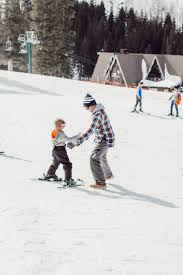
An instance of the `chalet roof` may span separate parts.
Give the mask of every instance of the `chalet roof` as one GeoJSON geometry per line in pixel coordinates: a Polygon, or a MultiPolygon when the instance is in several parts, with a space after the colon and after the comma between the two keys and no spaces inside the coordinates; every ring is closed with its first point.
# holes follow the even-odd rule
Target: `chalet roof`
{"type": "Polygon", "coordinates": [[[182,80],[183,78],[183,56],[179,55],[165,55],[143,54],[137,54],[133,53],[129,54],[114,53],[110,53],[102,52],[104,53],[100,53],[92,78],[92,80],[101,82],[105,80],[105,73],[107,68],[109,64],[109,62],[112,56],[116,56],[118,60],[122,70],[127,83],[135,83],[139,82],[142,78],[142,60],[145,60],[147,67],[147,71],[149,71],[156,57],[157,59],[158,64],[164,76],[165,72],[165,67],[167,67],[168,72],[173,75],[181,76],[182,80]]]}
{"type": "Polygon", "coordinates": [[[126,78],[127,83],[132,83],[137,81],[138,82],[142,77],[142,72],[143,71],[139,70],[139,64],[141,64],[142,63],[143,55],[131,54],[117,54],[117,57],[118,59],[124,74],[125,80],[126,78]]]}
{"type": "Polygon", "coordinates": [[[169,71],[173,73],[171,74],[179,75],[183,77],[183,56],[179,55],[167,55],[166,58],[167,63],[169,67],[169,71]]]}
{"type": "Polygon", "coordinates": [[[112,53],[103,52],[101,53],[100,54],[98,58],[97,64],[96,64],[92,78],[95,82],[96,81],[102,82],[104,79],[104,74],[107,67],[109,63],[110,58],[115,54],[112,53]]]}

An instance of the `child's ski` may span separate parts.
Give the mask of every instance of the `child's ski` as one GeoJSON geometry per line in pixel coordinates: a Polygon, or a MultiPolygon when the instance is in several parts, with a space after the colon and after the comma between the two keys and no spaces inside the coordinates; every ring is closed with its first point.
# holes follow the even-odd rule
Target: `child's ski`
{"type": "Polygon", "coordinates": [[[41,178],[36,179],[40,181],[51,182],[63,182],[65,181],[61,178],[55,179],[47,179],[43,177],[39,177],[41,178]]]}
{"type": "Polygon", "coordinates": [[[80,186],[84,186],[85,185],[84,181],[80,179],[72,180],[70,182],[66,182],[63,178],[53,179],[47,179],[43,176],[44,177],[37,178],[33,178],[30,180],[35,181],[40,181],[50,183],[58,183],[60,185],[59,188],[71,188],[80,186]]]}
{"type": "Polygon", "coordinates": [[[53,182],[63,182],[65,181],[61,178],[52,179],[48,179],[44,176],[37,179],[40,181],[44,181],[53,182]]]}
{"type": "Polygon", "coordinates": [[[59,183],[63,183],[64,181],[64,179],[62,178],[52,178],[50,179],[46,178],[46,175],[44,173],[43,176],[38,178],[31,178],[32,181],[41,181],[46,182],[59,183]]]}
{"type": "Polygon", "coordinates": [[[82,186],[85,186],[85,184],[83,180],[79,179],[75,180],[73,180],[72,183],[68,184],[70,183],[63,182],[65,183],[57,188],[61,189],[74,188],[82,186]]]}

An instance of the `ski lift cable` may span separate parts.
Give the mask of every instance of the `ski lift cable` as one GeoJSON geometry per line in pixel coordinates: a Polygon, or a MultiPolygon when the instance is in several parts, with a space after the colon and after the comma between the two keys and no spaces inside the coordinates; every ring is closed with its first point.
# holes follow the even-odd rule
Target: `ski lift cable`
{"type": "Polygon", "coordinates": [[[93,65],[97,65],[96,64],[95,62],[91,60],[81,56],[75,55],[75,57],[79,59],[87,62],[93,65]]]}
{"type": "Polygon", "coordinates": [[[93,61],[84,57],[80,56],[76,54],[72,54],[72,55],[69,56],[72,57],[73,57],[79,60],[94,66],[97,64],[93,61]]]}

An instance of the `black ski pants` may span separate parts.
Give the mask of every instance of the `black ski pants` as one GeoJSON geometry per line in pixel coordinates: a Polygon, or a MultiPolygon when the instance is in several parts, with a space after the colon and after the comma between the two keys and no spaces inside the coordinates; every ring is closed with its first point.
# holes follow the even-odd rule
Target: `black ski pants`
{"type": "Polygon", "coordinates": [[[60,164],[62,164],[65,172],[65,180],[68,181],[72,178],[72,163],[71,163],[67,154],[66,147],[64,146],[58,146],[54,148],[52,154],[53,158],[53,162],[50,167],[47,173],[47,174],[52,176],[55,175],[56,172],[60,164]]]}

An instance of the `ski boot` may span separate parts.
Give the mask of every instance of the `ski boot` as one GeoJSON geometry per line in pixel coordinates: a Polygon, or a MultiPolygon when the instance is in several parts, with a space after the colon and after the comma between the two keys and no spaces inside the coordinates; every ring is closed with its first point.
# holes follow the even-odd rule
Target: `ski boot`
{"type": "Polygon", "coordinates": [[[76,181],[73,179],[69,179],[71,180],[66,180],[64,181],[65,185],[65,186],[70,187],[72,187],[76,185],[76,181]]]}
{"type": "Polygon", "coordinates": [[[104,180],[109,181],[114,179],[114,175],[112,175],[104,178],[106,179],[104,180]]]}
{"type": "Polygon", "coordinates": [[[169,116],[175,116],[171,113],[169,114],[167,115],[169,116]]]}
{"type": "Polygon", "coordinates": [[[105,190],[107,187],[107,185],[102,183],[97,182],[88,186],[91,188],[101,190],[105,190]]]}
{"type": "Polygon", "coordinates": [[[143,113],[143,111],[140,107],[139,112],[143,113]]]}
{"type": "Polygon", "coordinates": [[[133,111],[132,109],[132,113],[138,113],[138,110],[137,112],[136,107],[133,111]]]}
{"type": "Polygon", "coordinates": [[[48,175],[44,175],[44,179],[50,181],[48,180],[58,181],[59,179],[57,175],[52,175],[46,174],[48,175]]]}

